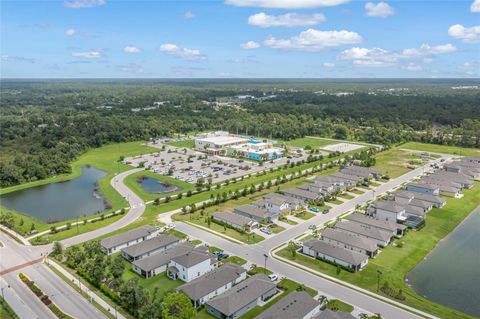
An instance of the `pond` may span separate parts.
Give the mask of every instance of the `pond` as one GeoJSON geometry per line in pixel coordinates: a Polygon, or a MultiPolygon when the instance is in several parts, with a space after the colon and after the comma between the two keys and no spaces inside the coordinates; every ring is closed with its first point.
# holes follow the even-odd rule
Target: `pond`
{"type": "Polygon", "coordinates": [[[171,193],[179,191],[183,188],[182,187],[162,181],[157,179],[144,176],[140,176],[137,180],[137,181],[146,192],[160,194],[171,193]]]}
{"type": "Polygon", "coordinates": [[[480,316],[480,207],[477,207],[467,218],[428,255],[426,259],[410,272],[407,277],[409,283],[416,292],[428,299],[441,304],[461,311],[479,318],[480,316]]]}
{"type": "Polygon", "coordinates": [[[44,222],[48,223],[81,217],[85,215],[91,215],[106,210],[108,204],[103,197],[98,191],[98,181],[107,174],[105,172],[92,167],[84,167],[81,176],[68,181],[53,183],[25,189],[5,194],[0,197],[0,201],[1,205],[9,209],[23,213],[36,218],[44,222]]]}

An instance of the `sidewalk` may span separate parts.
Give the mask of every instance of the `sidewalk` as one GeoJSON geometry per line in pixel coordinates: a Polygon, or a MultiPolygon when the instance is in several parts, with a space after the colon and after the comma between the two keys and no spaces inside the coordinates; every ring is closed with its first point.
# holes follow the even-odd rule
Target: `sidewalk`
{"type": "Polygon", "coordinates": [[[13,230],[8,228],[3,225],[0,224],[0,228],[9,235],[16,237],[19,241],[21,241],[23,245],[27,246],[31,246],[30,242],[24,237],[13,230]]]}
{"type": "Polygon", "coordinates": [[[116,311],[116,309],[111,306],[107,303],[100,297],[85,286],[81,284],[81,283],[76,277],[72,275],[61,266],[51,259],[48,259],[48,264],[52,266],[61,273],[80,289],[82,292],[87,294],[88,298],[85,298],[91,302],[94,301],[103,308],[117,318],[126,319],[122,314],[116,311]]]}

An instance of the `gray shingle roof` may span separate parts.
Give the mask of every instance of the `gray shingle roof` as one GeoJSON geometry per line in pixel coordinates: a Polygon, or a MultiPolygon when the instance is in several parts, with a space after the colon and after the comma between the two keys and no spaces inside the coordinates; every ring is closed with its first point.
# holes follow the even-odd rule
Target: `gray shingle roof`
{"type": "Polygon", "coordinates": [[[315,319],[356,319],[356,317],[355,317],[349,313],[345,312],[339,311],[334,312],[334,311],[327,309],[324,310],[316,316],[312,318],[315,319]]]}
{"type": "Polygon", "coordinates": [[[289,189],[285,189],[281,191],[286,195],[291,195],[296,196],[307,199],[308,200],[315,200],[321,196],[317,193],[312,192],[304,190],[297,188],[291,188],[289,189]]]}
{"type": "Polygon", "coordinates": [[[270,279],[265,274],[257,274],[245,280],[224,293],[208,301],[207,304],[219,311],[226,316],[230,316],[268,292],[276,288],[276,284],[272,283],[270,279]]]}
{"type": "Polygon", "coordinates": [[[376,208],[392,212],[399,213],[403,211],[405,209],[400,205],[398,204],[393,201],[385,200],[379,200],[381,201],[376,201],[372,203],[372,206],[376,208]]]}
{"type": "Polygon", "coordinates": [[[262,218],[267,218],[275,215],[275,214],[263,209],[253,205],[244,205],[238,207],[234,209],[234,213],[238,212],[236,211],[243,212],[249,215],[258,217],[264,219],[262,218]]]}
{"type": "Polygon", "coordinates": [[[171,260],[187,268],[191,267],[209,259],[213,260],[215,257],[214,255],[202,249],[195,249],[191,251],[190,251],[185,254],[174,257],[171,260]]]}
{"type": "Polygon", "coordinates": [[[160,234],[160,235],[134,245],[121,249],[125,253],[134,258],[155,250],[171,245],[180,241],[178,237],[171,235],[166,235],[160,234]]]}
{"type": "Polygon", "coordinates": [[[343,230],[351,233],[368,237],[374,239],[386,242],[390,240],[392,236],[392,232],[383,231],[376,228],[371,227],[357,223],[344,220],[340,222],[336,223],[335,228],[343,230]]]}
{"type": "Polygon", "coordinates": [[[393,192],[393,196],[398,196],[406,198],[411,195],[412,196],[417,199],[429,202],[438,204],[442,204],[446,202],[444,199],[438,196],[427,194],[415,192],[411,192],[404,190],[400,190],[393,192]]]}
{"type": "Polygon", "coordinates": [[[322,237],[326,238],[355,247],[368,251],[372,252],[378,249],[377,245],[374,241],[345,233],[345,232],[330,228],[326,228],[322,233],[322,237]]]}
{"type": "Polygon", "coordinates": [[[274,199],[272,200],[277,200],[286,202],[290,204],[291,205],[298,205],[300,201],[291,197],[288,197],[278,193],[270,193],[266,195],[265,194],[264,199],[269,200],[274,199]]]}
{"type": "Polygon", "coordinates": [[[217,220],[229,222],[229,223],[243,227],[243,226],[251,224],[255,222],[249,218],[246,217],[238,214],[225,212],[216,212],[212,214],[213,219],[217,219],[217,220]]]}
{"type": "Polygon", "coordinates": [[[308,240],[304,242],[304,246],[314,251],[348,263],[352,265],[359,265],[369,259],[366,254],[362,254],[351,250],[347,250],[342,248],[336,247],[323,241],[314,238],[308,240]]]}
{"type": "Polygon", "coordinates": [[[132,264],[145,271],[150,271],[157,268],[162,266],[168,264],[172,258],[185,254],[188,252],[193,250],[194,246],[188,243],[180,243],[173,247],[166,249],[166,250],[151,256],[138,260],[134,261],[132,264]]]}
{"type": "Polygon", "coordinates": [[[348,220],[359,223],[369,225],[373,227],[386,230],[392,232],[396,232],[399,227],[403,226],[397,223],[384,220],[381,220],[370,217],[360,213],[353,213],[347,217],[348,220]]]}
{"type": "Polygon", "coordinates": [[[147,236],[154,232],[158,230],[158,228],[153,226],[145,225],[125,232],[120,234],[105,238],[100,241],[100,245],[108,249],[128,242],[133,240],[147,236]]]}
{"type": "Polygon", "coordinates": [[[208,273],[189,282],[178,287],[176,291],[181,291],[185,293],[190,299],[194,300],[198,300],[203,297],[221,287],[238,279],[246,270],[240,266],[232,263],[227,263],[222,266],[208,273]]]}
{"type": "Polygon", "coordinates": [[[435,190],[439,188],[433,185],[428,184],[421,182],[418,183],[411,183],[407,185],[408,186],[406,187],[411,186],[417,187],[424,188],[432,190],[435,190]]]}
{"type": "Polygon", "coordinates": [[[317,307],[319,307],[319,303],[312,298],[309,294],[304,291],[296,291],[290,293],[272,306],[264,312],[254,318],[257,319],[293,319],[302,318],[313,310],[317,307]]]}

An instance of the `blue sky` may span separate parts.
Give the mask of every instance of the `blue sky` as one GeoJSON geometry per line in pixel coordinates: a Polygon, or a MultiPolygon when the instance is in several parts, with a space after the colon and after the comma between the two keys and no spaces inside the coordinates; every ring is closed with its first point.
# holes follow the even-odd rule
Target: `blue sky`
{"type": "Polygon", "coordinates": [[[480,0],[458,1],[422,1],[298,0],[149,1],[85,0],[38,1],[1,1],[1,78],[165,78],[260,77],[271,78],[396,77],[480,77],[480,0]]]}

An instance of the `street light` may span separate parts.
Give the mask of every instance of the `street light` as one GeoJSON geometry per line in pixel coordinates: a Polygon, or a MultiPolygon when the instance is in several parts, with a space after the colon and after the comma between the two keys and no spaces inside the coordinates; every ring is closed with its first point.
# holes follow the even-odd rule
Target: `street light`
{"type": "Polygon", "coordinates": [[[264,254],[265,261],[264,264],[264,269],[265,275],[267,272],[267,268],[266,264],[267,264],[268,255],[266,254],[264,254]]]}

